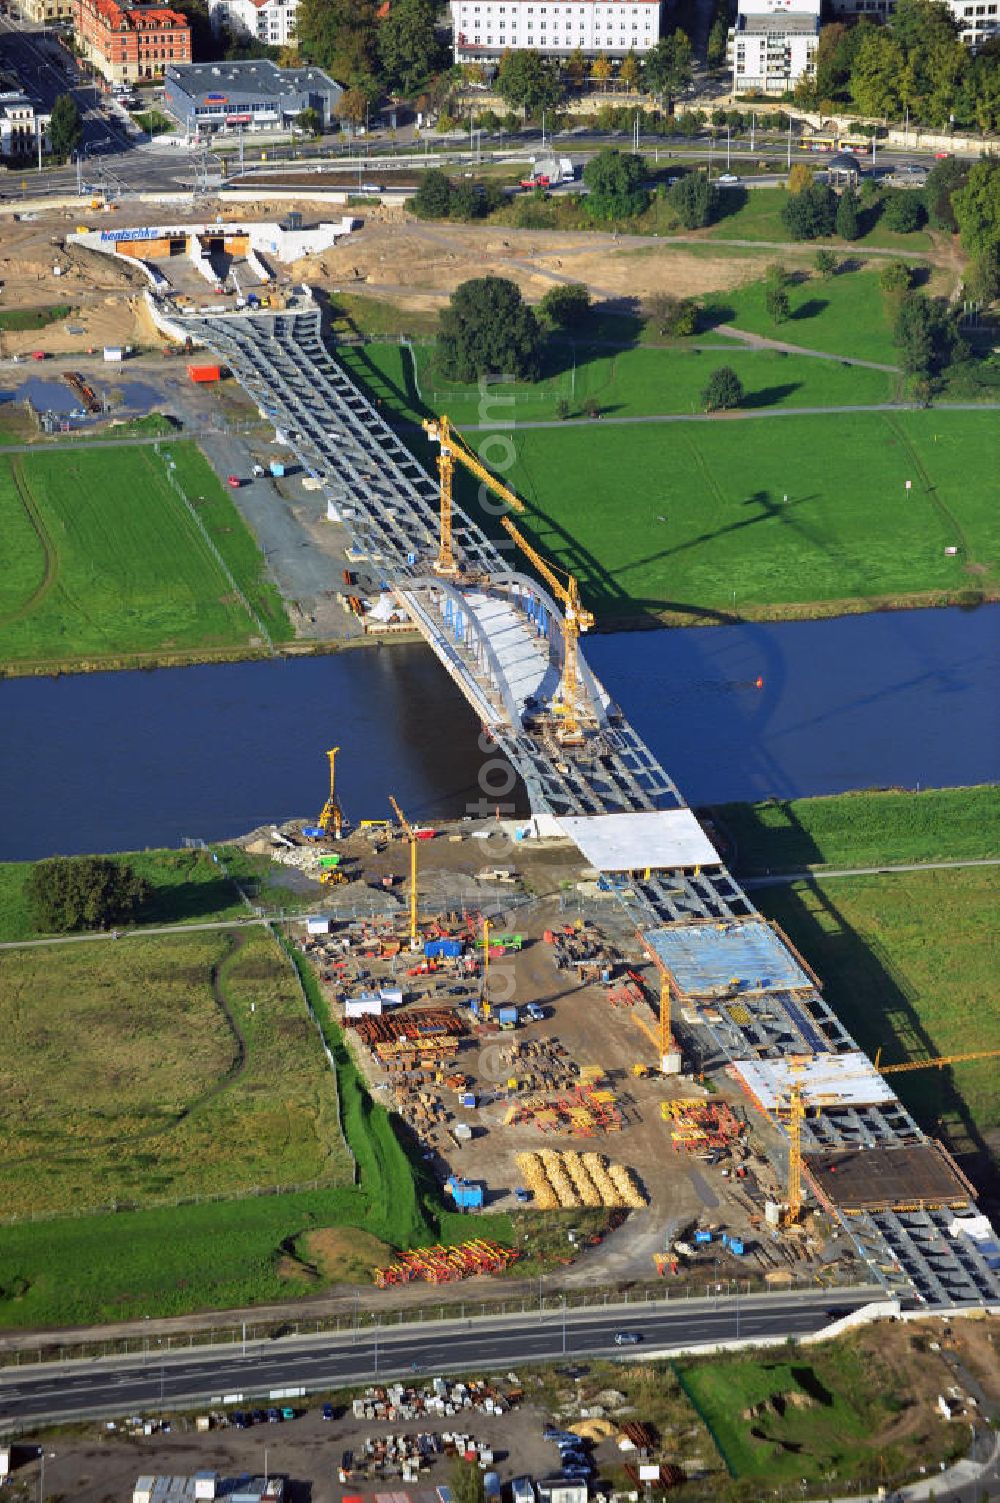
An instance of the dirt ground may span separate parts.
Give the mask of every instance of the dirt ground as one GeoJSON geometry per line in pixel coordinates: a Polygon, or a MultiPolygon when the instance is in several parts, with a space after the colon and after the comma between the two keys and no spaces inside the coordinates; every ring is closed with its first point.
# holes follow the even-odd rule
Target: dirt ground
{"type": "Polygon", "coordinates": [[[539,231],[451,224],[436,226],[406,220],[402,210],[384,210],[380,217],[367,213],[364,227],[330,252],[293,264],[293,278],[332,290],[360,290],[390,299],[408,308],[434,308],[462,281],[490,270],[513,279],[528,299],[537,301],[552,284],[570,281],[585,282],[598,299],[642,298],[660,290],[683,296],[728,289],[761,275],[773,252],[762,249],[759,257],[709,252],[708,247],[694,247],[608,233],[539,231]]]}

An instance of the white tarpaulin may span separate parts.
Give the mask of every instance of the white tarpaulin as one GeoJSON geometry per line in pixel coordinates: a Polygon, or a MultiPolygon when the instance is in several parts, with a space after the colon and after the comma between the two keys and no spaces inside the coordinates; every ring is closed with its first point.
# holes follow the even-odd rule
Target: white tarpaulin
{"type": "Polygon", "coordinates": [[[720,857],[690,809],[561,818],[558,823],[562,830],[577,846],[588,865],[600,872],[632,871],[648,868],[667,870],[720,864],[720,857]]]}
{"type": "Polygon", "coordinates": [[[808,1057],[803,1068],[792,1069],[790,1059],[763,1059],[735,1061],[731,1067],[765,1110],[772,1111],[776,1106],[787,1107],[790,1089],[796,1081],[801,1082],[804,1105],[838,1105],[853,1106],[878,1104],[892,1099],[894,1094],[885,1079],[877,1072],[864,1054],[859,1051],[836,1055],[828,1053],[808,1057]]]}

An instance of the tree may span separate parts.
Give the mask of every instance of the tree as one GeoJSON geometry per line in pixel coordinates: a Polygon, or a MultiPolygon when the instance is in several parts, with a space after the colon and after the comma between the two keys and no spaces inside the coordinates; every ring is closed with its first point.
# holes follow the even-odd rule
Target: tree
{"type": "Polygon", "coordinates": [[[912,282],[912,273],[910,268],[904,263],[900,261],[889,261],[881,268],[879,274],[879,285],[882,291],[888,294],[895,294],[908,291],[912,282]]]}
{"type": "Polygon", "coordinates": [[[817,271],[822,278],[829,279],[835,274],[839,263],[838,258],[834,252],[828,249],[822,248],[816,252],[814,260],[817,271]]]}
{"type": "Polygon", "coordinates": [[[373,78],[377,65],[377,22],[375,0],[301,0],[296,12],[296,31],[299,48],[303,58],[326,69],[339,81],[352,86],[363,86],[373,78]]]}
{"type": "Polygon", "coordinates": [[[744,389],[739,377],[731,367],[724,366],[716,369],[711,375],[702,395],[702,405],[706,412],[730,410],[739,406],[744,399],[744,389]]]}
{"type": "Polygon", "coordinates": [[[924,199],[931,225],[935,228],[957,231],[958,226],[952,202],[952,194],[966,185],[970,165],[952,156],[935,163],[925,180],[924,199]]]}
{"type": "Polygon", "coordinates": [[[689,38],[683,30],[678,29],[671,35],[662,39],[647,53],[644,66],[644,77],[647,89],[659,98],[664,107],[669,108],[678,94],[690,85],[692,77],[692,48],[689,38]]]}
{"type": "Polygon", "coordinates": [[[453,1464],[450,1476],[451,1493],[455,1503],[484,1503],[484,1474],[475,1463],[457,1459],[453,1464]]]}
{"type": "Polygon", "coordinates": [[[641,74],[641,67],[635,52],[630,50],[623,59],[619,71],[619,81],[629,93],[638,86],[641,74]]]}
{"type": "Polygon", "coordinates": [[[725,61],[728,38],[728,22],[726,14],[718,14],[714,20],[710,30],[707,42],[706,58],[709,68],[719,67],[725,61]]]}
{"type": "Polygon", "coordinates": [[[81,929],[100,929],[131,920],[147,900],[151,891],[149,883],[127,863],[104,857],[56,858],[34,864],[26,885],[26,895],[34,924],[40,930],[58,933],[81,929]]]}
{"type": "Polygon", "coordinates": [[[765,308],[772,321],[777,324],[786,321],[790,315],[790,303],[788,294],[784,286],[770,284],[765,287],[765,308]]]}
{"type": "Polygon", "coordinates": [[[952,204],[964,249],[973,257],[982,256],[1000,243],[1000,158],[984,157],[970,168],[966,185],[952,194],[952,204]]]}
{"type": "Polygon", "coordinates": [[[565,64],[565,71],[571,82],[575,88],[581,88],[586,74],[586,62],[582,51],[578,46],[570,55],[565,64]]]}
{"type": "Polygon", "coordinates": [[[659,333],[677,337],[685,337],[695,333],[697,326],[698,312],[697,305],[690,299],[681,299],[665,292],[658,292],[651,296],[646,305],[649,320],[659,333]]]}
{"type": "Polygon", "coordinates": [[[900,364],[907,375],[927,376],[937,374],[954,358],[968,352],[958,335],[953,318],[944,306],[931,300],[924,293],[911,291],[902,294],[897,304],[893,327],[893,339],[900,353],[900,364]]]}
{"type": "Polygon", "coordinates": [[[452,186],[450,180],[442,170],[433,168],[423,172],[416,191],[409,201],[408,207],[419,217],[425,219],[440,219],[449,217],[451,209],[452,186]]]}
{"type": "Polygon", "coordinates": [[[539,115],[543,109],[553,109],[562,98],[562,86],[556,67],[533,49],[506,51],[500,61],[496,84],[497,91],[508,104],[522,109],[527,115],[539,115]]]}
{"type": "Polygon", "coordinates": [[[994,246],[979,257],[969,263],[966,269],[964,284],[965,295],[975,301],[982,303],[992,303],[1000,297],[1000,246],[994,246]]]}
{"type": "Polygon", "coordinates": [[[788,174],[786,186],[789,194],[797,194],[812,186],[815,180],[813,168],[804,162],[795,162],[791,167],[788,174]]]}
{"type": "Polygon", "coordinates": [[[322,132],[322,121],[318,111],[314,108],[308,106],[296,115],[294,123],[296,129],[307,135],[318,137],[322,132]]]}
{"type": "Polygon", "coordinates": [[[901,45],[886,28],[869,30],[862,41],[855,56],[850,79],[850,92],[861,113],[883,118],[898,113],[901,101],[899,86],[906,64],[906,56],[901,45]]]}
{"type": "Polygon", "coordinates": [[[641,157],[631,153],[623,153],[615,149],[604,149],[591,159],[584,168],[583,179],[589,190],[586,201],[587,211],[592,217],[606,221],[620,220],[642,213],[648,205],[649,195],[643,184],[645,167],[641,157]]]}
{"type": "Polygon", "coordinates": [[[793,240],[809,240],[834,233],[837,208],[837,199],[832,190],[824,185],[814,185],[796,195],[789,197],[781,209],[782,222],[793,240]]]}
{"type": "Polygon", "coordinates": [[[596,398],[592,395],[587,395],[582,402],[582,410],[585,416],[590,419],[597,419],[600,415],[600,405],[596,398]]]}
{"type": "Polygon", "coordinates": [[[719,190],[703,174],[693,172],[684,176],[670,189],[667,202],[677,214],[684,228],[691,229],[704,227],[714,222],[718,215],[720,200],[719,190]]]}
{"type": "Polygon", "coordinates": [[[556,417],[559,421],[564,421],[569,418],[571,409],[568,399],[561,397],[556,400],[554,412],[556,417]]]}
{"type": "Polygon", "coordinates": [[[840,238],[852,242],[858,238],[861,228],[858,196],[852,188],[848,187],[843,190],[837,203],[835,219],[835,231],[840,238]]]}
{"type": "Polygon", "coordinates": [[[881,217],[882,222],[885,227],[899,233],[909,233],[920,229],[926,221],[927,216],[921,195],[913,190],[900,190],[889,195],[885,201],[881,217]]]}
{"type": "Polygon", "coordinates": [[[360,88],[353,87],[344,91],[335,105],[335,114],[340,121],[345,121],[356,127],[364,124],[368,115],[369,105],[368,95],[360,88]]]}
{"type": "Polygon", "coordinates": [[[494,276],[465,281],[456,288],[441,316],[437,345],[439,367],[448,379],[470,383],[486,373],[532,380],[537,378],[540,362],[541,332],[534,312],[524,304],[519,289],[512,281],[494,276]]]}
{"type": "Polygon", "coordinates": [[[575,327],[585,320],[591,305],[591,294],[584,284],[564,284],[554,286],[546,291],[539,303],[539,314],[551,327],[566,328],[575,327]]]}
{"type": "Polygon", "coordinates": [[[608,82],[612,75],[613,67],[609,59],[602,54],[598,54],[591,65],[590,76],[592,81],[599,84],[608,82]]]}
{"type": "Polygon", "coordinates": [[[394,0],[388,14],[379,24],[377,43],[378,56],[382,67],[382,80],[386,87],[409,98],[423,87],[442,62],[442,50],[436,27],[436,9],[431,0],[394,0]]]}
{"type": "Polygon", "coordinates": [[[483,196],[472,182],[463,179],[451,186],[450,201],[448,217],[457,221],[469,221],[482,217],[484,210],[483,196]]]}
{"type": "Polygon", "coordinates": [[[58,157],[67,158],[75,151],[82,137],[83,127],[79,109],[72,95],[64,93],[58,96],[53,105],[49,129],[49,137],[53,154],[58,157]]]}

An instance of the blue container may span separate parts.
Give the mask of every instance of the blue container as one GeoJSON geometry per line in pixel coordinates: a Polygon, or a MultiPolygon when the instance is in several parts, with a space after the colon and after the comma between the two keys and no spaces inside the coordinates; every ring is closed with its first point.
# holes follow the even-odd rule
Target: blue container
{"type": "Polygon", "coordinates": [[[712,1232],[705,1230],[697,1230],[694,1235],[694,1242],[698,1244],[712,1243],[712,1232]]]}
{"type": "Polygon", "coordinates": [[[729,1249],[732,1254],[739,1257],[743,1255],[744,1251],[744,1245],[742,1239],[735,1237],[730,1237],[728,1243],[729,1249]]]}
{"type": "Polygon", "coordinates": [[[316,826],[303,826],[302,832],[305,837],[311,839],[317,839],[324,838],[326,833],[322,827],[316,826]]]}

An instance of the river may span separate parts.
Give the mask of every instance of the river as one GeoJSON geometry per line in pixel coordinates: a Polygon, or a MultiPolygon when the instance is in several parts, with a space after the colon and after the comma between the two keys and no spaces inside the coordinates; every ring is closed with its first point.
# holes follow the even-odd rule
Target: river
{"type": "MultiPolygon", "coordinates": [[[[478,727],[455,688],[423,645],[397,643],[328,657],[0,682],[0,784],[5,790],[0,859],[178,844],[182,837],[229,838],[270,820],[318,812],[326,793],[326,748],[339,744],[338,790],[350,818],[388,817],[391,791],[412,820],[462,814],[480,805],[479,773],[488,756],[478,745],[478,727]]],[[[945,786],[996,780],[1000,772],[1000,606],[875,614],[826,621],[598,635],[588,640],[588,659],[691,803],[829,793],[870,786],[945,786]]]]}

